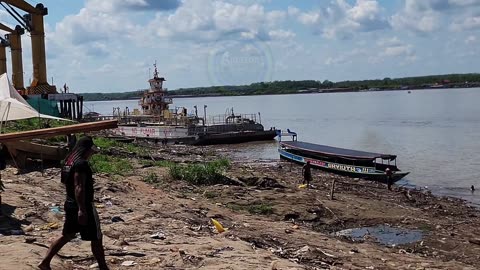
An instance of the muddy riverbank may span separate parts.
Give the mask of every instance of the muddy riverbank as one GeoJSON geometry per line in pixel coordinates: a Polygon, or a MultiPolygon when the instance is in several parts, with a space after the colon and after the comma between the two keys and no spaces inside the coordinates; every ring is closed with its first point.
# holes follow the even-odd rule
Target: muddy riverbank
{"type": "MultiPolygon", "coordinates": [[[[227,169],[222,172],[225,182],[211,185],[195,185],[188,181],[174,180],[170,172],[171,165],[201,163],[233,156],[227,147],[200,147],[171,146],[142,152],[113,148],[105,150],[104,154],[126,159],[133,168],[122,175],[96,173],[96,203],[101,219],[108,261],[113,269],[385,269],[480,269],[480,212],[459,199],[434,196],[426,190],[414,190],[397,187],[390,192],[381,184],[314,171],[313,188],[307,189],[297,187],[302,173],[299,166],[283,162],[232,159],[227,169]],[[219,234],[210,221],[213,217],[229,230],[219,234]],[[334,199],[329,198],[333,181],[335,180],[334,199]]],[[[30,269],[40,261],[51,241],[62,232],[64,188],[60,182],[58,168],[48,168],[43,173],[35,171],[19,175],[10,167],[1,173],[6,189],[2,195],[4,216],[0,217],[0,245],[1,269],[30,269]]],[[[95,262],[89,251],[89,244],[76,240],[64,249],[54,261],[53,269],[89,269],[95,262]]]]}

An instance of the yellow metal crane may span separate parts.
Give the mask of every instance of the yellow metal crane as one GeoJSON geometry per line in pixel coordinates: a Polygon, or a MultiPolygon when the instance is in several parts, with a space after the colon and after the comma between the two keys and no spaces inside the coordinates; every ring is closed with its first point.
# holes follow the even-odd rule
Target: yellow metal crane
{"type": "Polygon", "coordinates": [[[0,3],[6,10],[11,15],[28,31],[31,33],[32,51],[33,77],[33,81],[29,92],[34,92],[31,94],[50,93],[56,93],[56,87],[48,85],[47,76],[45,41],[44,18],[48,13],[48,9],[43,4],[39,3],[34,7],[25,1],[23,0],[0,0],[0,3]],[[23,16],[20,15],[12,6],[28,13],[23,16]]]}
{"type": "Polygon", "coordinates": [[[14,30],[5,25],[0,23],[0,29],[9,33],[5,35],[5,39],[0,38],[0,74],[7,73],[6,52],[6,47],[10,46],[11,50],[12,70],[12,82],[14,86],[17,90],[24,90],[23,64],[22,53],[22,48],[21,37],[24,33],[24,29],[17,25],[14,30]]]}

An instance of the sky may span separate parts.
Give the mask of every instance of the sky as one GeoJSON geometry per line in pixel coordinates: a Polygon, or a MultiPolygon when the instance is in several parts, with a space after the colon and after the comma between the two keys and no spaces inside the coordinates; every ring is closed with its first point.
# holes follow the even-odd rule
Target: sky
{"type": "MultiPolygon", "coordinates": [[[[333,81],[404,77],[436,74],[480,72],[480,0],[246,0],[42,0],[43,4],[50,10],[45,18],[48,77],[57,87],[67,84],[72,92],[121,92],[147,88],[155,62],[161,76],[166,78],[165,86],[170,89],[205,86],[250,84],[256,82],[282,80],[328,80],[333,81]]],[[[23,58],[26,86],[32,78],[30,35],[23,35],[23,58]]],[[[0,21],[12,27],[18,23],[0,7],[0,21]]],[[[27,0],[33,6],[37,1],[27,0]]]]}

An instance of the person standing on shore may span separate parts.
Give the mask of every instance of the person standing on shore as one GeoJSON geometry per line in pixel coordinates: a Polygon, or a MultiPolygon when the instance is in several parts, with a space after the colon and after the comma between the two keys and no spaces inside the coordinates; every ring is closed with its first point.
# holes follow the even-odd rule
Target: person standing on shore
{"type": "Polygon", "coordinates": [[[303,176],[303,180],[302,184],[306,184],[308,189],[310,187],[310,183],[312,180],[311,168],[311,164],[310,161],[306,161],[308,162],[303,166],[302,171],[303,176]]]}
{"type": "Polygon", "coordinates": [[[86,136],[79,139],[72,151],[67,157],[61,175],[61,181],[65,184],[67,196],[64,206],[66,215],[62,235],[51,246],[48,251],[46,256],[38,266],[42,270],[51,270],[50,263],[54,256],[59,252],[62,247],[76,237],[76,233],[80,233],[82,241],[91,241],[91,249],[94,256],[98,263],[100,270],[107,270],[109,269],[106,263],[98,214],[93,203],[94,195],[94,186],[93,174],[88,161],[90,158],[98,149],[94,144],[91,137],[86,136]]]}
{"type": "Polygon", "coordinates": [[[387,167],[385,171],[387,179],[387,186],[388,190],[393,190],[391,189],[392,183],[392,175],[393,173],[391,169],[387,167]]]}

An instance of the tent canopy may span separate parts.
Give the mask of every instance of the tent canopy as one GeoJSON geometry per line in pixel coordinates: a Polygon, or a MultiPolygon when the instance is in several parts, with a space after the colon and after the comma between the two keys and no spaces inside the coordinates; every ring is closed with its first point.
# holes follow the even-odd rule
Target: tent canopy
{"type": "Polygon", "coordinates": [[[0,121],[9,121],[25,119],[34,118],[42,118],[58,120],[69,121],[69,120],[48,115],[41,114],[37,111],[31,106],[25,100],[17,91],[10,82],[6,73],[0,75],[0,121]]]}

